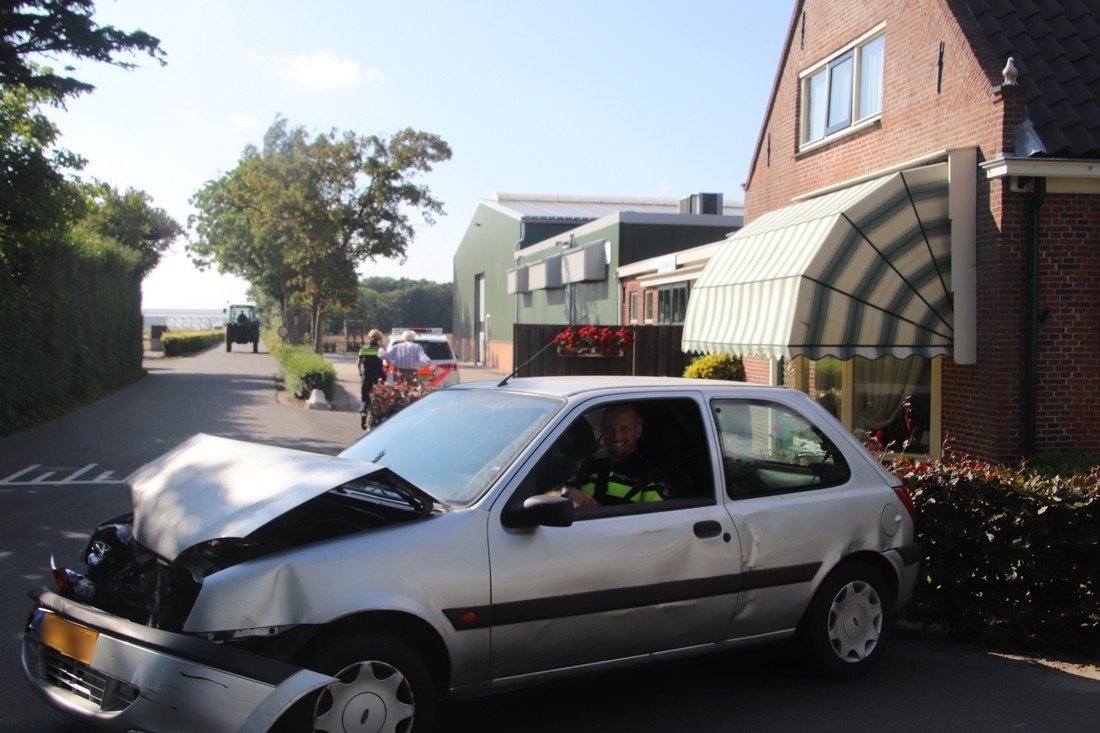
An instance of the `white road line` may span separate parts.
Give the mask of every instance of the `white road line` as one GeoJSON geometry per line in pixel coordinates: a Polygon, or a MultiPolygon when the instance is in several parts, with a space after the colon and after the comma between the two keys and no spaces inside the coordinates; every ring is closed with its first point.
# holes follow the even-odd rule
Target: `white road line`
{"type": "Polygon", "coordinates": [[[40,467],[41,464],[34,464],[26,468],[0,480],[0,484],[13,483],[17,477],[32,471],[40,467]]]}
{"type": "Polygon", "coordinates": [[[62,469],[45,470],[41,464],[35,464],[10,475],[0,480],[0,486],[51,486],[74,485],[114,484],[125,484],[125,479],[114,478],[114,470],[104,471],[94,478],[80,478],[100,464],[92,463],[66,475],[62,469]],[[32,477],[27,475],[37,471],[44,471],[32,477]],[[64,477],[57,477],[60,473],[64,477]]]}
{"type": "Polygon", "coordinates": [[[88,471],[97,465],[96,463],[91,463],[80,469],[65,479],[64,478],[64,482],[74,482],[79,476],[88,471]]]}

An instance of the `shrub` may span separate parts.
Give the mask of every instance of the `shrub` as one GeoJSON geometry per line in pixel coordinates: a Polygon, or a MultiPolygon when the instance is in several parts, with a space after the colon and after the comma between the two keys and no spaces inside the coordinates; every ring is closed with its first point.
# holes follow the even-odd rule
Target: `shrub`
{"type": "Polygon", "coordinates": [[[696,358],[686,367],[683,376],[688,378],[743,381],[746,376],[741,358],[726,354],[708,354],[696,358]]]}
{"type": "Polygon", "coordinates": [[[890,467],[907,482],[917,509],[917,540],[924,552],[918,584],[903,617],[920,624],[940,626],[954,636],[1020,645],[1038,643],[1094,653],[1100,652],[1100,578],[1096,572],[1100,565],[1100,473],[1049,478],[1025,467],[1013,469],[963,457],[951,457],[942,461],[918,462],[895,456],[890,467]]]}
{"type": "Polygon", "coordinates": [[[1100,455],[1077,452],[1060,454],[1049,453],[1036,455],[1031,458],[1029,465],[1038,473],[1048,476],[1088,475],[1095,467],[1100,466],[1100,455]]]}
{"type": "Polygon", "coordinates": [[[371,392],[371,397],[368,409],[371,426],[375,426],[392,416],[409,405],[425,396],[432,391],[429,387],[419,384],[411,385],[399,380],[391,384],[383,382],[374,386],[371,392]]]}
{"type": "Polygon", "coordinates": [[[328,400],[332,400],[335,381],[335,370],[327,361],[307,347],[282,344],[277,350],[286,389],[294,396],[301,399],[308,398],[314,389],[321,389],[328,400]]]}
{"type": "Polygon", "coordinates": [[[194,353],[224,341],[224,332],[218,328],[214,330],[166,332],[161,337],[165,356],[179,356],[194,353]]]}

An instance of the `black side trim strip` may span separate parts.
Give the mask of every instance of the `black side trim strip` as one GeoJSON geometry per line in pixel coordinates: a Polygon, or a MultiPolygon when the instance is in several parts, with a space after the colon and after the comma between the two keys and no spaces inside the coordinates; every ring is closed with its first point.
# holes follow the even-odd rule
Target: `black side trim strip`
{"type": "Polygon", "coordinates": [[[117,617],[94,608],[60,596],[44,587],[29,592],[30,597],[44,608],[115,638],[133,642],[140,646],[169,654],[189,661],[270,685],[276,686],[298,671],[297,667],[230,646],[176,633],[155,629],[117,617]]]}
{"type": "Polygon", "coordinates": [[[758,589],[808,582],[814,578],[821,564],[810,563],[801,565],[705,578],[675,581],[659,584],[510,602],[487,607],[448,609],[443,611],[456,630],[462,630],[561,618],[668,603],[729,594],[758,589]],[[459,619],[470,610],[476,612],[479,620],[476,624],[462,623],[459,619]]]}
{"type": "Polygon", "coordinates": [[[918,544],[914,542],[894,549],[900,555],[905,566],[911,566],[920,562],[923,556],[922,550],[918,544]]]}

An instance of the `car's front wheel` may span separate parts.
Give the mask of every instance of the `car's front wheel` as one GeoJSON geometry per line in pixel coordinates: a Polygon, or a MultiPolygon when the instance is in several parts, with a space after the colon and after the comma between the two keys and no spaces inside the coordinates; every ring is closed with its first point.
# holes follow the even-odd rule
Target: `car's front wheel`
{"type": "Polygon", "coordinates": [[[862,676],[877,662],[892,627],[892,602],[888,587],[879,572],[865,562],[850,561],[835,569],[823,582],[812,600],[799,628],[799,632],[818,670],[828,677],[843,680],[862,676]]]}
{"type": "Polygon", "coordinates": [[[307,667],[332,676],[337,680],[321,690],[314,698],[312,707],[300,708],[292,726],[283,726],[284,730],[376,733],[418,733],[431,730],[434,724],[436,705],[435,687],[427,663],[417,651],[400,640],[376,634],[366,634],[341,640],[325,647],[307,661],[307,667]]]}

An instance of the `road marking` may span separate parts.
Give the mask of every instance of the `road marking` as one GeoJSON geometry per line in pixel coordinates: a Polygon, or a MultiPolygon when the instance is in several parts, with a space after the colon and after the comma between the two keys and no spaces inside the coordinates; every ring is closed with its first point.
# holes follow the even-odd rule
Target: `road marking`
{"type": "Polygon", "coordinates": [[[0,480],[0,486],[39,486],[62,485],[115,484],[125,483],[124,479],[113,478],[114,470],[106,470],[101,472],[94,478],[79,478],[97,467],[97,463],[90,463],[79,469],[74,470],[68,467],[52,467],[34,464],[12,474],[0,480]]]}
{"type": "Polygon", "coordinates": [[[98,464],[92,463],[85,466],[74,473],[63,481],[67,483],[75,481],[79,476],[93,468],[98,464]]]}
{"type": "Polygon", "coordinates": [[[17,478],[23,474],[30,472],[40,467],[40,464],[34,464],[14,474],[12,474],[4,479],[0,479],[0,483],[12,482],[17,478]]]}

